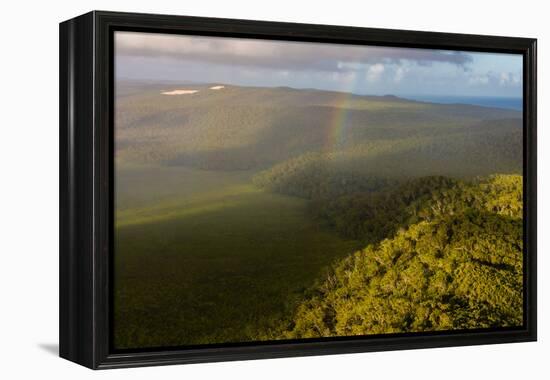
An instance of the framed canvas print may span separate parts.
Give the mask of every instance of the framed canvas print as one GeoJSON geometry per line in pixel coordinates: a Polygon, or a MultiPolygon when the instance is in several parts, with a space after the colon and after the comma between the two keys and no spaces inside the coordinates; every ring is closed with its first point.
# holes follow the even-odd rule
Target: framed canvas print
{"type": "Polygon", "coordinates": [[[104,368],[529,341],[536,340],[536,39],[452,34],[94,11],[60,24],[60,356],[91,368],[104,368]]]}

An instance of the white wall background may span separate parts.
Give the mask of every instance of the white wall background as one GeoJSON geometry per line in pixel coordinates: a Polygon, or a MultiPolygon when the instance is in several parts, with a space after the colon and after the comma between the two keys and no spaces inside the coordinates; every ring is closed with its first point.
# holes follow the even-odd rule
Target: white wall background
{"type": "Polygon", "coordinates": [[[289,379],[303,377],[312,379],[357,378],[457,379],[472,378],[516,379],[521,378],[541,379],[550,377],[550,356],[548,303],[550,266],[546,256],[549,247],[550,143],[546,109],[550,76],[550,30],[545,2],[533,0],[447,1],[436,0],[364,1],[351,0],[323,1],[274,0],[270,1],[222,0],[196,0],[182,1],[148,0],[48,2],[15,0],[3,3],[0,35],[2,52],[0,76],[1,116],[0,133],[1,223],[0,306],[0,377],[7,379],[29,378],[84,379],[88,378],[119,379],[210,379],[289,379]],[[58,329],[58,311],[58,22],[95,9],[173,14],[418,30],[535,37],[539,39],[539,157],[539,342],[532,343],[284,359],[105,371],[93,372],[56,357],[58,329]]]}

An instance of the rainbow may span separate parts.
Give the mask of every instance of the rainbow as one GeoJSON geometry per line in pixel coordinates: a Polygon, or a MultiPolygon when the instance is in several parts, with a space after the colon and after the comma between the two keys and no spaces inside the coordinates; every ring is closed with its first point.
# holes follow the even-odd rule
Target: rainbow
{"type": "Polygon", "coordinates": [[[346,131],[349,124],[348,121],[351,108],[350,107],[350,100],[353,96],[354,91],[357,87],[357,81],[350,81],[350,87],[338,94],[335,100],[331,105],[333,109],[328,126],[324,147],[324,153],[331,153],[342,149],[346,141],[346,131]]]}

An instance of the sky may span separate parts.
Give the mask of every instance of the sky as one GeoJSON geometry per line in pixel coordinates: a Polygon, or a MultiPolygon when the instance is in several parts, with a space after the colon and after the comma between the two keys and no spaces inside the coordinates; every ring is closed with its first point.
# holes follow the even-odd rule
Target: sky
{"type": "Polygon", "coordinates": [[[441,50],[367,46],[212,37],[130,32],[115,32],[115,67],[117,79],[163,80],[253,86],[311,88],[377,95],[478,96],[522,97],[522,55],[441,50]]]}

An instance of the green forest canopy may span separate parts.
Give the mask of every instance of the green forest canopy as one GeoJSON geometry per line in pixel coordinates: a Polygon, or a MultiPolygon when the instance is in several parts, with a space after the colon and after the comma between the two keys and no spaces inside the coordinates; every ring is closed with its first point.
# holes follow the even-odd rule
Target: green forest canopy
{"type": "MultiPolygon", "coordinates": [[[[427,178],[416,181],[410,192],[401,187],[397,192],[399,199],[382,206],[383,198],[360,199],[361,206],[352,208],[354,213],[379,207],[389,210],[400,209],[399,228],[393,226],[382,233],[379,238],[388,233],[387,238],[366,247],[335,264],[328,274],[310,289],[304,301],[298,305],[294,317],[284,325],[274,329],[271,336],[277,338],[302,338],[458,329],[518,326],[522,324],[523,307],[522,270],[522,177],[517,175],[497,175],[468,182],[433,178],[427,178]],[[429,189],[433,191],[415,191],[415,187],[429,189]]],[[[329,218],[347,218],[348,208],[342,208],[339,216],[337,208],[329,218]]],[[[362,221],[351,214],[347,223],[362,221]]],[[[367,240],[373,240],[367,231],[367,240]]]]}

